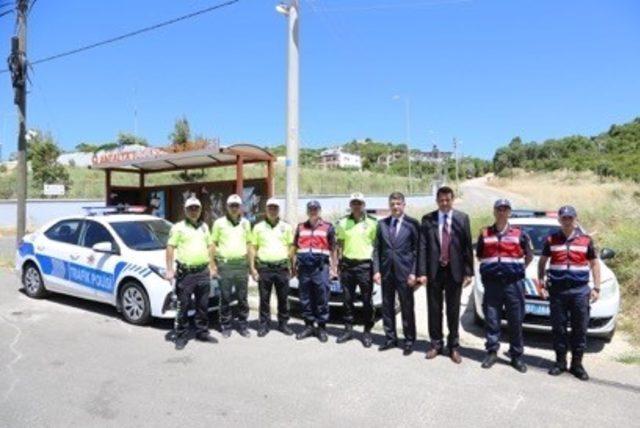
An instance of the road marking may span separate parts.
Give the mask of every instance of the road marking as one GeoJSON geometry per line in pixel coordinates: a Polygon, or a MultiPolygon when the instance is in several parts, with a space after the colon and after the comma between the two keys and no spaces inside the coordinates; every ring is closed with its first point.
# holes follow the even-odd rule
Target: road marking
{"type": "Polygon", "coordinates": [[[7,370],[9,371],[14,378],[9,388],[5,393],[2,402],[6,402],[18,383],[19,379],[15,374],[13,367],[22,357],[24,355],[16,349],[16,345],[17,345],[22,335],[22,330],[16,325],[7,320],[4,316],[0,315],[0,319],[2,319],[6,324],[15,329],[17,333],[13,341],[9,345],[9,349],[15,354],[15,358],[6,365],[7,370]]]}

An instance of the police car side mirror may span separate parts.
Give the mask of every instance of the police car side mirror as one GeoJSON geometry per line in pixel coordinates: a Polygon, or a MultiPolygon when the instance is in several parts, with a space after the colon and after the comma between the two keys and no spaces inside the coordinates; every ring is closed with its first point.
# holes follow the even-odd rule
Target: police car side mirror
{"type": "Polygon", "coordinates": [[[602,248],[601,252],[600,253],[600,259],[605,260],[614,258],[616,254],[615,251],[609,248],[602,248]]]}
{"type": "Polygon", "coordinates": [[[111,242],[105,242],[99,242],[93,245],[92,249],[96,252],[110,254],[116,254],[118,253],[117,249],[113,246],[111,242]]]}

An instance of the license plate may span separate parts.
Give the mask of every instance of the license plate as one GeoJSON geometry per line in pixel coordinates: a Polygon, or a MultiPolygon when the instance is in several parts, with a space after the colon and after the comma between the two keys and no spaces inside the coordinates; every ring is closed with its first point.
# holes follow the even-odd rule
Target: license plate
{"type": "Polygon", "coordinates": [[[549,305],[538,304],[532,303],[526,303],[525,306],[525,312],[528,314],[542,316],[549,316],[550,314],[550,310],[549,305]]]}
{"type": "Polygon", "coordinates": [[[335,293],[339,293],[342,292],[342,288],[340,283],[334,282],[330,284],[330,291],[335,293]]]}

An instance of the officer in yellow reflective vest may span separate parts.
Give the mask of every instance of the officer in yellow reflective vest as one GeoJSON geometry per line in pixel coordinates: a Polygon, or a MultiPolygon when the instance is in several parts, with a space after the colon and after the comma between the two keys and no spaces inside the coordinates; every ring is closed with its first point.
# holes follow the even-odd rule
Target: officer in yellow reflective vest
{"type": "Polygon", "coordinates": [[[353,338],[354,306],[356,287],[360,287],[360,293],[363,306],[363,314],[364,330],[362,342],[365,347],[369,348],[372,343],[371,329],[374,323],[374,314],[372,302],[373,284],[373,266],[372,262],[373,246],[376,237],[377,223],[376,219],[366,214],[364,195],[358,192],[351,195],[349,204],[351,213],[338,221],[336,228],[336,235],[340,257],[340,282],[342,290],[345,330],[337,339],[337,343],[345,343],[353,338]]]}
{"type": "Polygon", "coordinates": [[[209,230],[206,223],[201,220],[201,202],[194,196],[190,196],[185,203],[185,219],[172,226],[166,248],[166,279],[170,281],[176,279],[177,309],[174,326],[175,334],[175,349],[180,350],[186,346],[188,340],[187,333],[188,320],[187,313],[191,296],[195,294],[196,314],[195,319],[197,340],[208,342],[217,342],[209,333],[208,325],[209,321],[207,312],[211,278],[210,267],[210,256],[209,252],[210,240],[209,230]],[[173,265],[177,263],[177,270],[173,265]]]}
{"type": "Polygon", "coordinates": [[[220,324],[223,337],[228,338],[231,334],[232,314],[230,305],[234,288],[238,303],[238,333],[244,337],[249,337],[248,322],[249,311],[248,298],[248,247],[251,237],[251,226],[248,220],[242,216],[241,206],[242,200],[239,195],[233,194],[227,200],[227,212],[225,216],[219,218],[214,222],[211,233],[212,251],[214,262],[214,272],[219,278],[221,296],[220,303],[220,324]]]}
{"type": "Polygon", "coordinates": [[[286,335],[292,335],[294,331],[287,325],[289,318],[289,310],[288,299],[292,249],[293,241],[293,228],[279,217],[280,203],[272,197],[266,204],[266,219],[253,226],[250,253],[250,265],[252,277],[258,282],[260,300],[258,337],[264,337],[270,331],[270,303],[272,286],[276,291],[278,306],[278,329],[286,335]]]}

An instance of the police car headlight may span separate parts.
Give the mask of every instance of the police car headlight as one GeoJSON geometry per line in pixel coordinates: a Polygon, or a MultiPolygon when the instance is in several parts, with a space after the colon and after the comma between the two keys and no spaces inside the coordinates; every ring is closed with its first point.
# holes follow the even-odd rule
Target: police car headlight
{"type": "Polygon", "coordinates": [[[159,276],[163,279],[166,277],[166,269],[162,267],[156,265],[148,264],[149,269],[150,269],[159,276]]]}
{"type": "Polygon", "coordinates": [[[616,294],[618,287],[618,282],[613,278],[611,278],[601,283],[600,299],[606,299],[610,298],[616,294]]]}

